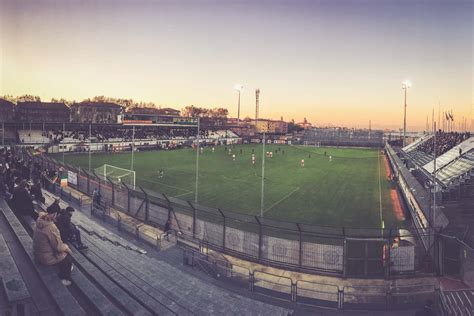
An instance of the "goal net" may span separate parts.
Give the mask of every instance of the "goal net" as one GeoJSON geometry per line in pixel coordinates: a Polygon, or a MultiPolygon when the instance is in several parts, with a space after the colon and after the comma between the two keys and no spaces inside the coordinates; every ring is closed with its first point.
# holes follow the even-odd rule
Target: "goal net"
{"type": "Polygon", "coordinates": [[[109,180],[116,184],[125,184],[134,188],[135,188],[136,175],[134,171],[127,169],[122,168],[107,164],[105,164],[95,169],[94,170],[96,175],[100,177],[103,180],[109,180]]]}

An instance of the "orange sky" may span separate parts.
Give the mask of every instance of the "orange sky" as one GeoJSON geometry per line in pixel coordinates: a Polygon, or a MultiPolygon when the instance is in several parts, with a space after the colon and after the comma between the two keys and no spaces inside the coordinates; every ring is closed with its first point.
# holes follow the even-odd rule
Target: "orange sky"
{"type": "Polygon", "coordinates": [[[473,38],[472,3],[466,0],[400,1],[353,0],[276,2],[242,1],[223,4],[210,1],[124,1],[82,2],[49,0],[44,2],[0,0],[1,37],[0,42],[0,95],[35,94],[46,100],[52,97],[79,100],[97,95],[130,98],[140,101],[152,101],[163,106],[181,109],[187,105],[211,107],[225,106],[234,117],[237,111],[237,93],[232,89],[235,83],[243,84],[241,117],[254,117],[255,89],[260,87],[261,117],[308,120],[319,125],[367,127],[370,119],[374,128],[400,128],[403,123],[403,93],[400,82],[409,78],[414,85],[408,92],[408,130],[423,130],[434,106],[438,118],[438,103],[442,109],[453,109],[457,121],[470,117],[474,97],[472,51],[473,38]]]}

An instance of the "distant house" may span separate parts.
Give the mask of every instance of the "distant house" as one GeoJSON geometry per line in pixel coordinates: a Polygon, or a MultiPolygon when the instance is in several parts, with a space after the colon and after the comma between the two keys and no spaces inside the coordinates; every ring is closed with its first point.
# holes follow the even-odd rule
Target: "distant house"
{"type": "Polygon", "coordinates": [[[175,116],[180,116],[180,111],[175,109],[169,108],[163,108],[158,110],[160,115],[175,116]]]}
{"type": "Polygon", "coordinates": [[[15,113],[16,120],[20,122],[43,123],[65,123],[70,122],[70,108],[63,103],[51,102],[46,102],[28,101],[26,102],[18,102],[15,113]]]}
{"type": "Polygon", "coordinates": [[[82,102],[80,103],[75,103],[71,105],[71,118],[72,122],[81,123],[107,124],[118,123],[118,116],[122,113],[123,107],[115,103],[107,102],[82,102]]]}
{"type": "Polygon", "coordinates": [[[0,99],[0,122],[9,122],[14,120],[14,104],[11,102],[4,99],[0,99]]]}
{"type": "Polygon", "coordinates": [[[310,122],[309,123],[305,117],[303,122],[300,122],[296,124],[296,125],[306,130],[312,128],[312,124],[310,122]]]}
{"type": "Polygon", "coordinates": [[[257,131],[263,133],[263,132],[267,133],[284,134],[288,133],[288,123],[284,121],[280,120],[270,120],[262,119],[257,121],[256,125],[257,131]]]}

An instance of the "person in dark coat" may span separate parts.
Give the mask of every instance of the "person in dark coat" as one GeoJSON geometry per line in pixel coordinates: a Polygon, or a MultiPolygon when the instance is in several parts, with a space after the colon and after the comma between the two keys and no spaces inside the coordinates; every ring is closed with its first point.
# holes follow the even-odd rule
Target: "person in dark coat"
{"type": "Polygon", "coordinates": [[[79,230],[71,221],[72,215],[75,210],[70,206],[60,212],[56,220],[56,225],[59,229],[61,238],[64,243],[69,242],[73,244],[78,250],[84,250],[89,248],[83,244],[81,239],[81,235],[79,230]]]}
{"type": "Polygon", "coordinates": [[[28,190],[28,185],[26,180],[22,180],[19,184],[13,191],[13,197],[12,202],[13,208],[18,215],[25,216],[30,216],[36,220],[37,218],[37,214],[34,208],[32,201],[32,197],[28,190]]]}
{"type": "Polygon", "coordinates": [[[61,210],[61,208],[59,204],[60,200],[59,198],[56,198],[52,204],[47,208],[47,212],[50,213],[55,213],[59,214],[61,210]]]}
{"type": "Polygon", "coordinates": [[[36,179],[34,184],[31,189],[31,193],[34,197],[36,201],[39,201],[44,204],[45,203],[45,199],[42,193],[41,187],[41,183],[39,178],[37,179],[36,179]]]}

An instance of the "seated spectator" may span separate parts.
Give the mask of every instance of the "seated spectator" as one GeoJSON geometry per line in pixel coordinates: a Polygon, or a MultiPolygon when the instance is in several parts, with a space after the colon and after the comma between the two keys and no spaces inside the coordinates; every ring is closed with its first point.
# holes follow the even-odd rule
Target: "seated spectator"
{"type": "Polygon", "coordinates": [[[32,197],[29,192],[28,187],[26,180],[21,180],[18,186],[14,188],[13,192],[12,205],[13,210],[20,216],[30,216],[34,219],[37,220],[37,215],[32,202],[32,197]]]}
{"type": "Polygon", "coordinates": [[[38,201],[42,203],[45,203],[45,199],[42,193],[40,180],[41,179],[37,178],[34,183],[34,184],[31,189],[31,193],[34,197],[36,201],[38,201]]]}
{"type": "Polygon", "coordinates": [[[56,208],[49,207],[46,213],[40,213],[36,222],[33,234],[33,247],[35,259],[40,263],[51,266],[57,266],[59,270],[58,274],[64,285],[67,286],[71,285],[72,258],[69,246],[63,243],[58,229],[54,222],[57,216],[56,208]]]}
{"type": "Polygon", "coordinates": [[[79,230],[71,221],[72,214],[76,210],[69,206],[65,210],[61,210],[57,218],[56,225],[60,232],[61,238],[63,242],[70,242],[79,250],[84,250],[89,248],[83,244],[81,239],[81,235],[79,230]]]}
{"type": "Polygon", "coordinates": [[[60,203],[60,199],[59,198],[55,198],[54,202],[47,208],[47,211],[48,213],[52,212],[60,214],[61,208],[59,204],[60,203]]]}
{"type": "Polygon", "coordinates": [[[94,206],[100,206],[101,202],[101,195],[99,190],[97,189],[99,188],[95,188],[93,191],[92,197],[94,206]]]}

